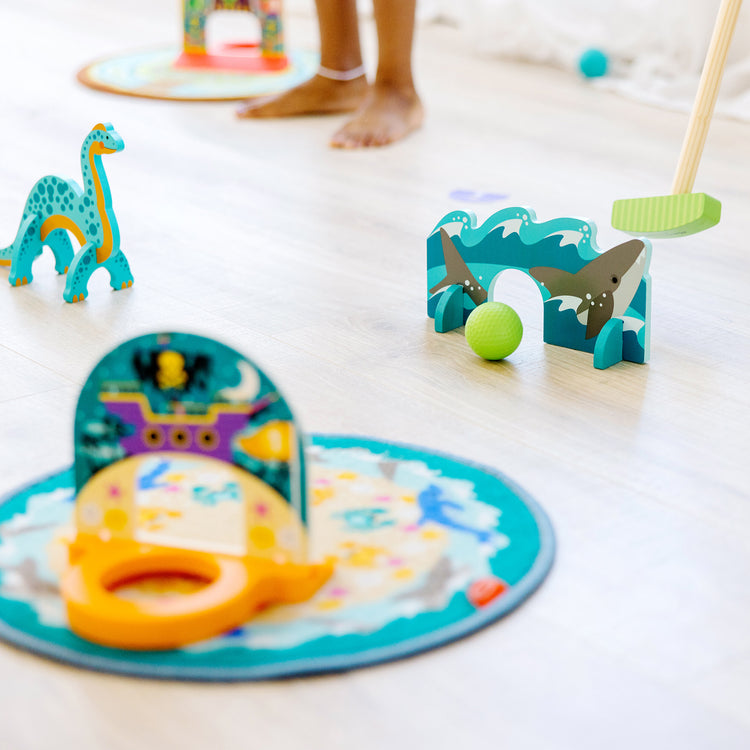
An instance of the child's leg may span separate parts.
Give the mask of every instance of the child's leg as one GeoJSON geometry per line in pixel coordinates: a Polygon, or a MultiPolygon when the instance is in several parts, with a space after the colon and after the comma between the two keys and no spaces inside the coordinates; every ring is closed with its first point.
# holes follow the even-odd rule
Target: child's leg
{"type": "Polygon", "coordinates": [[[416,0],[374,0],[374,7],[379,46],[379,56],[376,80],[354,118],[335,134],[332,140],[332,146],[347,148],[385,145],[401,138],[421,125],[423,117],[422,105],[416,92],[412,76],[411,59],[416,4],[416,0]]]}
{"type": "Polygon", "coordinates": [[[320,34],[321,60],[321,72],[308,81],[276,97],[247,100],[238,111],[239,117],[269,117],[353,111],[359,106],[367,89],[367,84],[364,72],[356,75],[362,64],[358,27],[356,0],[316,0],[320,34]],[[337,71],[345,74],[351,71],[355,77],[343,81],[334,75],[337,71]]]}

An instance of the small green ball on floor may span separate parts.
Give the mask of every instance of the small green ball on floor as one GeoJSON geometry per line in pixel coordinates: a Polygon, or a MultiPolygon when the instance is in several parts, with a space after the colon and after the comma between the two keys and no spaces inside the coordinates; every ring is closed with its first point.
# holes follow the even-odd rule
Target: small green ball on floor
{"type": "Polygon", "coordinates": [[[602,77],[606,74],[609,62],[605,53],[597,49],[589,49],[582,54],[579,60],[579,68],[581,72],[585,77],[590,78],[602,77]]]}
{"type": "Polygon", "coordinates": [[[466,322],[465,331],[466,340],[473,351],[479,356],[487,360],[498,360],[506,358],[518,348],[523,336],[523,325],[518,315],[512,307],[500,302],[487,302],[480,305],[471,312],[466,322]]]}

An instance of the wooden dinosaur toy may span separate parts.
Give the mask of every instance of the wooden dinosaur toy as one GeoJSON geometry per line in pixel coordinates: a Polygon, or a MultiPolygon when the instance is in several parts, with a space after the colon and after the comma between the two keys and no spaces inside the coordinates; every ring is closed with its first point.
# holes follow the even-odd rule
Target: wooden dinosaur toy
{"type": "Polygon", "coordinates": [[[9,283],[18,287],[32,281],[32,263],[42,252],[45,245],[53,251],[57,273],[68,273],[63,296],[66,302],[82,301],[87,295],[87,284],[92,273],[101,266],[109,272],[112,289],[131,287],[133,279],[128,263],[120,247],[119,227],[111,204],[111,194],[100,155],[120,152],[125,143],[110,123],[95,125],[84,140],[81,151],[82,189],[75,181],[56,176],[45,176],[34,185],[27,200],[16,237],[11,245],[0,250],[0,266],[10,266],[9,283]],[[75,254],[68,232],[72,233],[80,243],[80,249],[75,254]]]}

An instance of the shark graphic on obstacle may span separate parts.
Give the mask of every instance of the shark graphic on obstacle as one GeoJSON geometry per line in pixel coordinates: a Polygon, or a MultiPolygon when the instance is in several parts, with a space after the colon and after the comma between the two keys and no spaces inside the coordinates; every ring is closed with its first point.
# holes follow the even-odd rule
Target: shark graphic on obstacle
{"type": "Polygon", "coordinates": [[[596,226],[585,219],[565,217],[539,223],[531,208],[509,207],[496,212],[479,226],[475,214],[462,211],[450,212],[438,222],[427,239],[428,316],[434,318],[436,332],[446,332],[463,326],[472,311],[492,297],[492,290],[499,276],[508,269],[520,270],[534,280],[540,292],[544,307],[544,342],[592,353],[596,369],[605,369],[621,361],[647,363],[650,353],[650,302],[651,280],[648,272],[652,247],[647,239],[631,239],[608,250],[602,250],[596,245],[596,226]]]}

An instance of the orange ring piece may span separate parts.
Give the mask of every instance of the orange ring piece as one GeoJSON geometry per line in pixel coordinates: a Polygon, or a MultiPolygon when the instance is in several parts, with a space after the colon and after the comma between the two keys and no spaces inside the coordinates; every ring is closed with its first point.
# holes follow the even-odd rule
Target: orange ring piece
{"type": "Polygon", "coordinates": [[[192,550],[148,545],[113,540],[89,553],[85,553],[68,568],[61,581],[61,592],[66,604],[70,627],[78,635],[87,640],[110,647],[137,650],[167,650],[218,635],[244,623],[261,607],[277,601],[302,601],[312,596],[331,575],[331,564],[315,565],[277,564],[265,559],[214,554],[192,550]],[[118,585],[141,576],[175,574],[201,578],[210,581],[205,587],[194,593],[144,602],[133,602],[120,597],[112,590],[118,585]]]}
{"type": "Polygon", "coordinates": [[[110,542],[96,550],[96,554],[87,554],[68,569],[61,582],[61,591],[66,604],[71,629],[81,637],[100,644],[125,649],[170,649],[219,634],[242,623],[248,616],[248,594],[251,584],[248,568],[242,559],[187,550],[110,542]],[[210,581],[206,586],[193,594],[140,603],[132,602],[118,596],[112,589],[122,582],[144,576],[170,573],[197,577],[210,581]]]}

